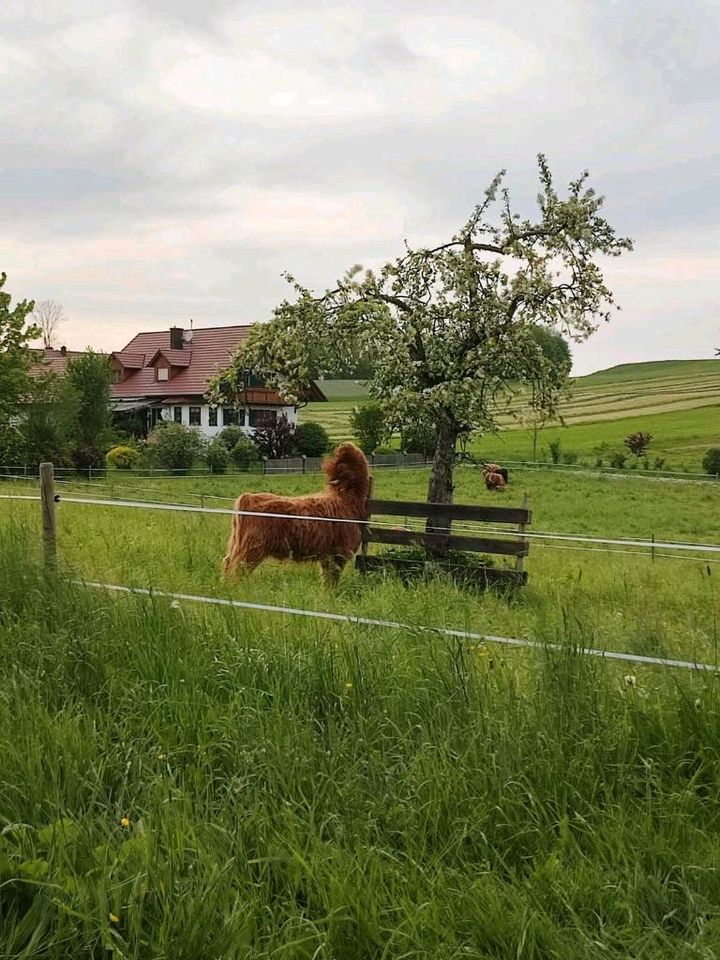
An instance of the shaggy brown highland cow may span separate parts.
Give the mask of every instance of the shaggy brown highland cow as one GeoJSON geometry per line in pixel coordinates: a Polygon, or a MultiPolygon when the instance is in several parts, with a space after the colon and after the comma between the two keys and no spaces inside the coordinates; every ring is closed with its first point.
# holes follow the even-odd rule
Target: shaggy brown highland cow
{"type": "Polygon", "coordinates": [[[250,572],[267,558],[300,562],[319,562],[326,582],[336,583],[343,568],[360,547],[363,525],[344,522],[335,523],[324,520],[303,520],[302,517],[320,517],[344,520],[362,520],[367,518],[370,481],[367,461],[361,450],[352,443],[347,442],[339,445],[323,464],[327,485],[323,491],[299,497],[288,497],[267,493],[244,493],[236,500],[235,510],[269,514],[291,514],[292,518],[237,515],[233,517],[232,530],[222,568],[226,575],[250,572]]]}
{"type": "Polygon", "coordinates": [[[501,491],[505,489],[508,481],[508,471],[496,464],[485,464],[482,470],[487,490],[496,490],[501,491]]]}

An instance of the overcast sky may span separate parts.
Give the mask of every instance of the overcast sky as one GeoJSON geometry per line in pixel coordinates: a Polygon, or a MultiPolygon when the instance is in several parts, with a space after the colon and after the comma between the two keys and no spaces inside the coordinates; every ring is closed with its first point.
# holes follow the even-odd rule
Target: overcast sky
{"type": "Polygon", "coordinates": [[[606,196],[606,217],[637,244],[634,253],[608,264],[607,275],[623,311],[588,342],[575,349],[576,374],[632,360],[711,356],[720,343],[720,78],[718,0],[482,0],[446,0],[442,3],[368,0],[358,3],[201,0],[11,0],[4,0],[0,38],[0,263],[13,296],[59,300],[69,316],[60,337],[71,348],[119,349],[135,332],[175,325],[216,325],[265,319],[288,290],[280,274],[287,269],[310,286],[323,287],[354,262],[375,265],[400,253],[403,242],[442,242],[464,222],[493,174],[504,166],[520,211],[531,214],[536,190],[535,154],[543,150],[562,183],[589,167],[593,185],[606,196]]]}

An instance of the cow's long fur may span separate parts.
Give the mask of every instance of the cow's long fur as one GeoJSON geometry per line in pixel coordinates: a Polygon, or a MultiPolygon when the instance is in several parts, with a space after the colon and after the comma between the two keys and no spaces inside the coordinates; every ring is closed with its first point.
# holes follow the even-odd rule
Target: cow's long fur
{"type": "Polygon", "coordinates": [[[271,514],[292,514],[294,519],[240,515],[234,516],[226,555],[223,561],[223,570],[226,575],[250,572],[267,558],[300,562],[319,561],[326,581],[336,582],[344,566],[360,547],[363,525],[300,519],[304,517],[323,517],[347,520],[361,520],[367,517],[370,482],[367,460],[361,450],[352,443],[342,443],[322,465],[328,482],[321,492],[298,497],[288,497],[267,493],[244,493],[236,501],[235,510],[271,514]]]}
{"type": "Polygon", "coordinates": [[[487,490],[496,490],[500,491],[504,490],[508,482],[508,473],[507,469],[503,468],[496,464],[485,464],[482,470],[487,490]]]}

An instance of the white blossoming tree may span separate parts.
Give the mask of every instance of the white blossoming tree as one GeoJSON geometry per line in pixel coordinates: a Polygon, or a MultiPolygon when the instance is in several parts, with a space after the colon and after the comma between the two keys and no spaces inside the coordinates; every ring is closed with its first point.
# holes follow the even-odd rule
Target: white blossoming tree
{"type": "Polygon", "coordinates": [[[259,376],[291,400],[299,400],[316,371],[331,374],[360,354],[371,358],[374,368],[369,391],[383,403],[392,426],[399,429],[419,420],[437,425],[437,439],[428,488],[430,502],[451,503],[456,449],[461,437],[497,429],[497,417],[510,386],[532,385],[535,410],[554,409],[559,381],[534,332],[539,324],[577,341],[585,340],[609,314],[614,302],[597,259],[603,256],[617,256],[632,249],[631,240],[619,237],[600,213],[603,199],[587,186],[587,172],[570,184],[564,198],[556,192],[546,158],[539,156],[538,212],[534,219],[522,219],[512,209],[502,172],[493,180],[466,225],[450,240],[433,248],[409,249],[374,273],[355,266],[332,288],[318,296],[287,274],[297,296],[278,305],[270,322],[258,324],[211,387],[210,399],[240,398],[250,374],[259,376]]]}

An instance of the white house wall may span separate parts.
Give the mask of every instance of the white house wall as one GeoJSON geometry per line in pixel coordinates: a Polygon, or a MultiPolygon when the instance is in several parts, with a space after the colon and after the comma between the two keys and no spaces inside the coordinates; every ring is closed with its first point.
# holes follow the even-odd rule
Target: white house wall
{"type": "MultiPolygon", "coordinates": [[[[166,421],[173,421],[175,407],[180,406],[182,410],[182,418],[180,422],[185,426],[190,426],[190,407],[200,406],[200,423],[197,427],[205,437],[212,438],[221,432],[224,428],[222,420],[222,408],[218,408],[218,426],[211,426],[209,420],[210,407],[206,405],[190,404],[178,404],[162,407],[162,419],[166,421]]],[[[291,424],[297,425],[298,419],[298,413],[296,408],[292,406],[284,406],[286,407],[254,405],[250,407],[245,407],[245,426],[239,427],[248,435],[252,435],[256,428],[248,426],[250,410],[272,410],[277,411],[278,417],[285,416],[291,424]]]]}

